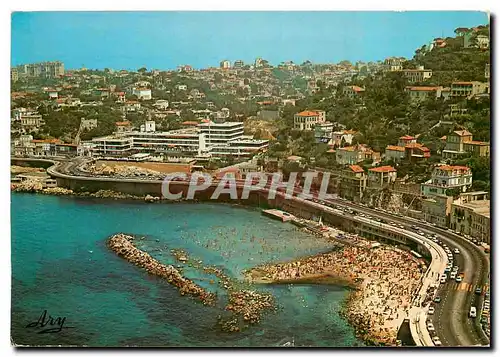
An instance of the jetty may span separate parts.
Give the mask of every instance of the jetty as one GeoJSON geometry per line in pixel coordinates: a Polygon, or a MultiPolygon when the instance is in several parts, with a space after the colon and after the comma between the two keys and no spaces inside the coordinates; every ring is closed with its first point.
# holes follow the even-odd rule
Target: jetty
{"type": "Polygon", "coordinates": [[[294,221],[296,218],[292,215],[284,211],[279,210],[275,209],[268,209],[262,211],[262,214],[274,219],[280,220],[283,222],[294,221]]]}

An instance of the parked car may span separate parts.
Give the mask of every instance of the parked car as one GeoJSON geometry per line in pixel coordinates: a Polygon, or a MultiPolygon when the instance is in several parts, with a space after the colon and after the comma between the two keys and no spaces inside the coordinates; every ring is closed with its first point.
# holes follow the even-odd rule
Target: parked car
{"type": "Polygon", "coordinates": [[[482,291],[483,290],[479,287],[478,286],[475,290],[475,294],[480,295],[482,291]]]}
{"type": "Polygon", "coordinates": [[[455,279],[456,282],[459,283],[462,281],[462,277],[461,276],[457,276],[455,279]]]}
{"type": "Polygon", "coordinates": [[[430,332],[436,331],[435,330],[435,329],[432,323],[428,323],[427,328],[430,332]]]}
{"type": "Polygon", "coordinates": [[[428,313],[429,315],[433,315],[435,311],[435,309],[432,305],[431,307],[429,307],[428,313]]]}
{"type": "Polygon", "coordinates": [[[438,295],[436,298],[435,296],[434,302],[436,303],[440,303],[441,299],[438,295]]]}
{"type": "Polygon", "coordinates": [[[438,336],[434,336],[436,337],[433,337],[433,341],[435,346],[441,346],[442,344],[438,336]]]}
{"type": "Polygon", "coordinates": [[[472,306],[470,309],[469,313],[469,317],[474,318],[478,315],[477,314],[476,307],[472,306]]]}
{"type": "Polygon", "coordinates": [[[454,251],[455,254],[460,254],[460,252],[458,248],[455,248],[454,251]]]}

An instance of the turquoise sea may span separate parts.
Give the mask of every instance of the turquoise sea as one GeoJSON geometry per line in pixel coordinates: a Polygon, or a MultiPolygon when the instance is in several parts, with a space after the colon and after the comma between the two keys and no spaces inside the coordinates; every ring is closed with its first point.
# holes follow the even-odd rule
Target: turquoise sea
{"type": "MultiPolygon", "coordinates": [[[[184,249],[192,259],[202,260],[204,265],[217,265],[235,279],[242,279],[242,270],[265,262],[285,260],[331,249],[331,244],[296,229],[293,225],[272,220],[261,215],[260,210],[222,204],[147,204],[140,202],[51,196],[13,193],[12,198],[12,317],[11,333],[14,343],[22,345],[81,345],[101,347],[109,346],[244,347],[271,347],[293,338],[296,346],[335,347],[361,346],[352,329],[338,313],[348,291],[342,287],[305,285],[257,286],[256,290],[272,292],[278,302],[279,310],[265,315],[261,322],[240,333],[222,333],[216,324],[222,306],[208,307],[183,296],[172,286],[130,264],[107,249],[105,242],[110,235],[121,232],[145,236],[138,244],[161,262],[174,263],[169,249],[184,249]],[[67,317],[61,332],[38,334],[39,329],[25,326],[37,320],[44,310],[53,317],[67,317]]],[[[194,269],[185,269],[184,275],[215,292],[216,286],[194,269]]]]}

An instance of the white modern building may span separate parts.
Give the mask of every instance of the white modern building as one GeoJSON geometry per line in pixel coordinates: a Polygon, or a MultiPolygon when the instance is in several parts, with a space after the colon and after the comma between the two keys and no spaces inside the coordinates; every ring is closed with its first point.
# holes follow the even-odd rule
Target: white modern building
{"type": "Polygon", "coordinates": [[[156,132],[154,122],[148,121],[141,127],[141,131],[130,131],[93,139],[95,156],[127,156],[139,152],[161,153],[170,158],[197,157],[221,157],[228,156],[249,157],[257,152],[265,150],[268,146],[268,140],[257,140],[250,136],[243,135],[243,122],[215,123],[211,122],[200,124],[196,127],[165,132],[156,132]]]}

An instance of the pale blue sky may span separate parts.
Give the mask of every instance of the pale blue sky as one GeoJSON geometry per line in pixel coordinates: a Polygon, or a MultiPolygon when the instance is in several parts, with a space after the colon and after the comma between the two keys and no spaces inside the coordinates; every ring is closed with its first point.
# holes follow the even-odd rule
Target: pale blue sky
{"type": "Polygon", "coordinates": [[[189,64],[196,68],[217,66],[222,59],[251,61],[260,56],[275,64],[288,60],[300,63],[307,59],[315,63],[337,62],[343,59],[369,61],[383,59],[390,56],[412,57],[415,49],[437,37],[452,36],[456,27],[469,27],[488,23],[487,13],[459,11],[430,12],[18,12],[12,14],[12,65],[49,60],[62,60],[67,68],[78,68],[84,65],[91,69],[115,68],[136,69],[143,66],[148,68],[171,69],[181,64],[189,64]]]}

